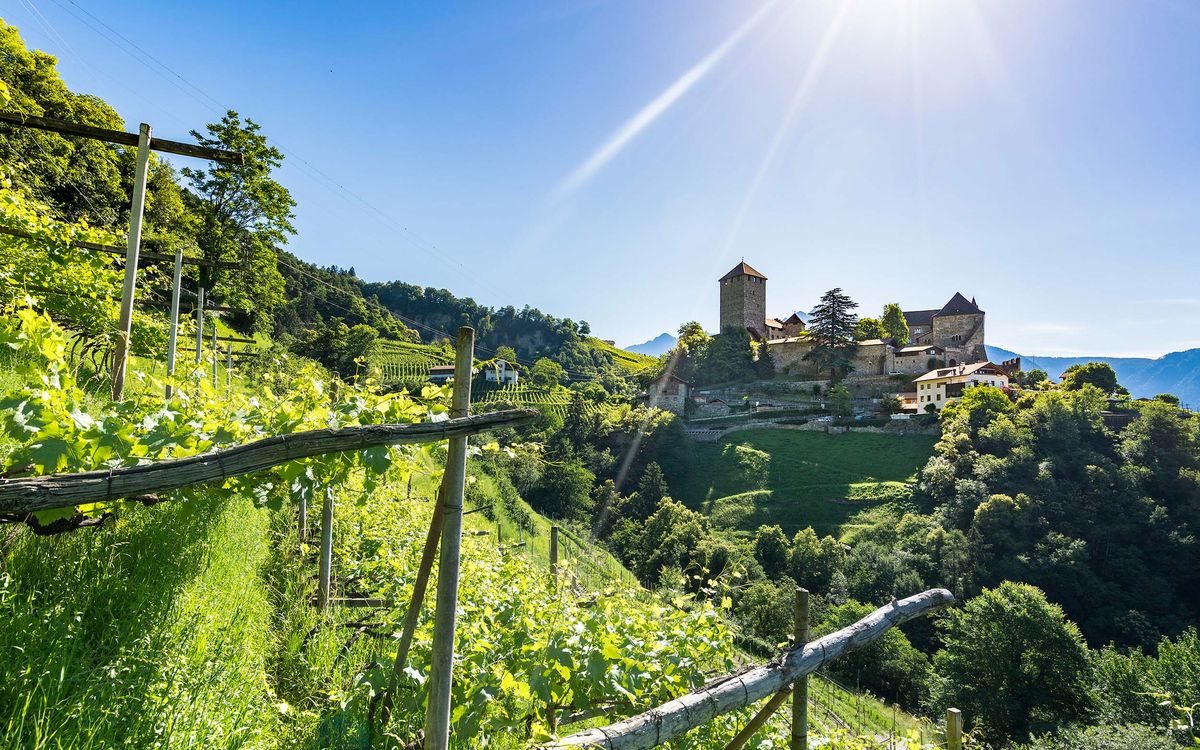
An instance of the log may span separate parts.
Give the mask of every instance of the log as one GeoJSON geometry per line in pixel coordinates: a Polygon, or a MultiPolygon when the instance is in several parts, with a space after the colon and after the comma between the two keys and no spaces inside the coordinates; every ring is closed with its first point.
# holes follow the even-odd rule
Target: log
{"type": "Polygon", "coordinates": [[[716,717],[753,704],[786,688],[800,678],[815,671],[830,661],[873,642],[890,629],[916,617],[947,606],[954,601],[953,595],[946,589],[932,589],[922,593],[885,605],[853,625],[785,652],[777,660],[741,673],[721,678],[700,689],[645,712],[605,727],[589,729],[542,746],[543,750],[584,747],[611,750],[639,750],[654,747],[710,721],[716,717]]]}
{"type": "Polygon", "coordinates": [[[0,513],[27,513],[88,503],[108,501],[131,496],[166,492],[205,482],[218,481],[266,469],[293,460],[325,454],[387,445],[433,442],[454,437],[464,437],[499,427],[531,421],[537,414],[536,410],[519,409],[456,418],[440,422],[369,425],[332,429],[313,430],[266,438],[251,443],[183,458],[165,460],[139,466],[28,478],[0,479],[0,513]]]}

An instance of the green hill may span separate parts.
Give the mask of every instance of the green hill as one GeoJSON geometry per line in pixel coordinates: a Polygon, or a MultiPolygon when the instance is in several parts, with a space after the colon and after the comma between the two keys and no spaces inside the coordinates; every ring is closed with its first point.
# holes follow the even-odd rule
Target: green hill
{"type": "Polygon", "coordinates": [[[810,525],[820,534],[835,533],[853,514],[866,507],[909,497],[909,486],[932,453],[935,437],[853,433],[837,435],[791,430],[759,429],[736,432],[715,443],[696,443],[694,467],[684,475],[669,477],[672,494],[691,508],[707,513],[717,526],[752,530],[763,524],[779,524],[789,536],[810,525]]]}

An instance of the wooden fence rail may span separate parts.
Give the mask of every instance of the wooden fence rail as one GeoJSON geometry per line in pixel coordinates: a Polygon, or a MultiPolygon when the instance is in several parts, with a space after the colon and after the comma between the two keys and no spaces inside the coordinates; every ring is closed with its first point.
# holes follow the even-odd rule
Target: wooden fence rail
{"type": "Polygon", "coordinates": [[[455,418],[440,422],[369,425],[332,429],[313,430],[266,438],[247,444],[182,458],[165,460],[139,466],[37,477],[0,479],[0,513],[26,513],[175,490],[195,484],[225,479],[267,469],[288,461],[330,453],[364,449],[385,445],[431,442],[456,437],[464,437],[503,426],[520,424],[536,417],[537,411],[518,409],[455,418]]]}
{"type": "Polygon", "coordinates": [[[886,605],[853,625],[786,652],[771,663],[719,679],[702,688],[643,713],[604,727],[589,729],[542,746],[543,750],[584,747],[612,750],[641,750],[654,747],[710,721],[720,715],[751,705],[778,692],[832,660],[875,641],[890,629],[916,617],[950,605],[955,599],[946,589],[933,589],[886,605]]]}

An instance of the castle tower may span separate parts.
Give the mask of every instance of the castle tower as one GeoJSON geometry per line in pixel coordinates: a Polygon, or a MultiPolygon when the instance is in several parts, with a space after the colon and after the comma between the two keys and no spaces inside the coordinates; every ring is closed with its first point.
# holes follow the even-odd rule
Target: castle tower
{"type": "Polygon", "coordinates": [[[931,342],[945,349],[946,364],[965,364],[987,361],[984,331],[985,313],[979,308],[974,299],[968,300],[957,292],[944,307],[933,315],[931,342]]]}
{"type": "Polygon", "coordinates": [[[766,285],[767,277],[751,267],[743,261],[736,266],[719,280],[720,290],[720,325],[722,330],[730,327],[748,329],[755,338],[766,339],[766,285]]]}

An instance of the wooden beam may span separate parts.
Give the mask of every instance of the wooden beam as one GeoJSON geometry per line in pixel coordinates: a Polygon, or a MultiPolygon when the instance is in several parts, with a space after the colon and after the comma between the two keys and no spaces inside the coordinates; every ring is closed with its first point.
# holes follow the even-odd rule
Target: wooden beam
{"type": "Polygon", "coordinates": [[[739,674],[726,676],[700,689],[645,712],[608,726],[590,729],[541,746],[544,750],[583,747],[610,750],[642,750],[662,744],[721,715],[746,707],[780,691],[834,659],[876,641],[890,629],[918,616],[935,611],[952,603],[955,599],[947,589],[933,589],[886,605],[854,624],[804,645],[786,651],[779,659],[739,674]]]}
{"type": "MultiPolygon", "coordinates": [[[[79,124],[52,118],[8,112],[0,112],[0,121],[66,135],[71,135],[128,146],[138,146],[138,134],[79,124]]],[[[153,137],[148,145],[151,150],[231,164],[241,165],[245,162],[242,153],[153,137]]]]}
{"type": "MultiPolygon", "coordinates": [[[[69,242],[71,247],[124,256],[127,252],[126,248],[83,241],[69,242]]],[[[183,265],[232,269],[242,267],[238,263],[227,261],[216,261],[199,258],[184,256],[182,260],[183,265]]],[[[0,233],[29,240],[40,241],[38,237],[30,233],[7,227],[0,227],[0,233]]],[[[174,255],[145,251],[140,253],[140,260],[167,261],[174,261],[174,255]]]]}
{"type": "Polygon", "coordinates": [[[225,479],[267,469],[292,460],[329,453],[364,449],[383,445],[424,443],[468,436],[500,427],[532,421],[538,415],[535,410],[519,409],[455,418],[446,421],[405,424],[385,424],[314,430],[267,438],[246,444],[183,458],[165,460],[139,466],[26,478],[0,479],[0,513],[26,513],[133,496],[166,492],[197,484],[225,479]]]}

